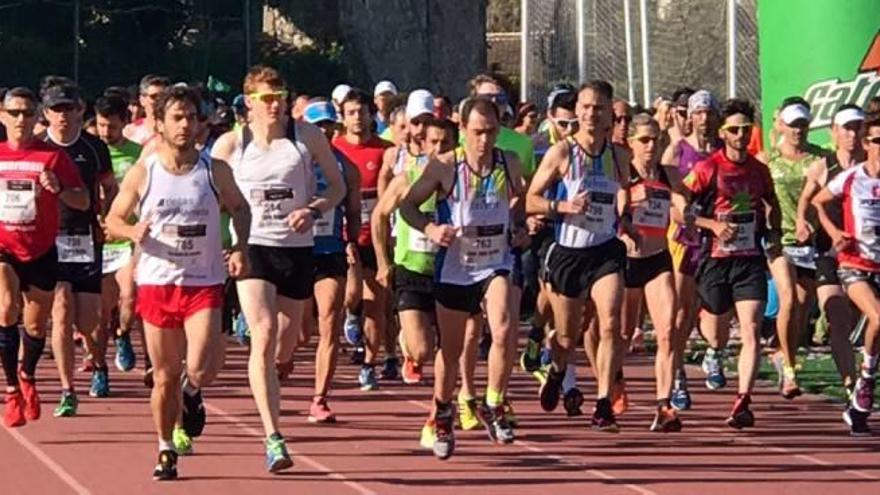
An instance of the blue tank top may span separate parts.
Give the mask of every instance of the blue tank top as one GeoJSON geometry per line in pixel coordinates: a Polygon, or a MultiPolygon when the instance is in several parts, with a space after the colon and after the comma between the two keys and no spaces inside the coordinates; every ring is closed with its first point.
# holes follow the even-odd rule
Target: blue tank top
{"type": "MultiPolygon", "coordinates": [[[[323,218],[316,221],[313,227],[314,243],[313,254],[332,254],[344,252],[345,244],[343,237],[343,224],[345,213],[343,200],[333,209],[324,213],[323,218]]],[[[316,182],[316,190],[318,195],[324,194],[328,186],[326,179],[323,175],[318,164],[314,163],[314,174],[316,182]]],[[[343,184],[345,184],[345,176],[343,164],[344,158],[334,148],[337,166],[343,178],[343,184]]]]}

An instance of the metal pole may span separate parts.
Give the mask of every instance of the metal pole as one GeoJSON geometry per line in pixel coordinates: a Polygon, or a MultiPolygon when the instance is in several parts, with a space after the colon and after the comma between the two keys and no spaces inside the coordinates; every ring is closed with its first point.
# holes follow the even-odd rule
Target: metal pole
{"type": "Polygon", "coordinates": [[[80,0],[74,0],[73,27],[73,79],[78,82],[79,78],[79,49],[80,27],[80,0]]]}
{"type": "Polygon", "coordinates": [[[529,76],[528,71],[529,41],[529,31],[528,26],[529,12],[528,5],[530,0],[521,0],[521,22],[520,71],[520,101],[529,101],[529,76]]]}
{"type": "Polygon", "coordinates": [[[243,13],[245,36],[245,57],[246,71],[250,68],[251,64],[251,0],[245,0],[244,5],[244,13],[243,13]]]}
{"type": "Polygon", "coordinates": [[[651,104],[651,86],[649,60],[649,41],[647,0],[640,0],[640,19],[641,41],[641,49],[643,72],[643,105],[648,109],[651,104]]]}
{"type": "Polygon", "coordinates": [[[625,38],[627,73],[628,102],[635,103],[634,70],[633,66],[632,27],[631,23],[630,0],[623,0],[624,12],[625,38]]]}
{"type": "Polygon", "coordinates": [[[727,7],[728,53],[727,52],[728,92],[728,98],[735,98],[737,91],[737,73],[736,69],[737,55],[736,16],[736,0],[728,0],[727,7]]]}
{"type": "Polygon", "coordinates": [[[585,35],[585,0],[577,0],[576,7],[576,20],[577,24],[576,28],[577,42],[578,74],[579,82],[584,82],[587,77],[586,50],[585,35]]]}

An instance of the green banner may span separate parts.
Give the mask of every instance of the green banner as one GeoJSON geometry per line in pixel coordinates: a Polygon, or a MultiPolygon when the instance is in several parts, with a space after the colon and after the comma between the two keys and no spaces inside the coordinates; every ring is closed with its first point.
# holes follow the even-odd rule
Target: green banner
{"type": "Polygon", "coordinates": [[[772,126],[773,110],[788,96],[800,95],[811,103],[813,116],[811,140],[819,144],[828,143],[828,132],[834,112],[842,104],[853,103],[863,107],[872,96],[880,96],[880,0],[758,0],[758,20],[763,112],[763,127],[767,132],[772,126]]]}

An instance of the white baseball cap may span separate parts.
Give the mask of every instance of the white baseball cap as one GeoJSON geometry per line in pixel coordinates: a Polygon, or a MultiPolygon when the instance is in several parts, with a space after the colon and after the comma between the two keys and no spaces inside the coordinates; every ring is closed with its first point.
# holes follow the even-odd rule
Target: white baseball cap
{"type": "Polygon", "coordinates": [[[781,120],[787,125],[790,125],[799,120],[804,120],[809,121],[813,119],[807,107],[799,103],[788,105],[781,110],[780,115],[781,120]]]}
{"type": "Polygon", "coordinates": [[[398,90],[394,83],[388,80],[383,80],[376,84],[374,91],[374,96],[378,96],[384,93],[391,93],[396,96],[398,94],[398,90]]]}
{"type": "Polygon", "coordinates": [[[434,97],[430,92],[424,89],[418,89],[411,92],[408,97],[405,115],[408,120],[412,120],[417,117],[425,114],[429,114],[433,115],[434,107],[434,97]]]}
{"type": "Polygon", "coordinates": [[[331,94],[331,99],[339,105],[352,89],[352,87],[346,84],[338,84],[333,90],[331,94]]]}
{"type": "Polygon", "coordinates": [[[833,118],[833,124],[837,126],[843,126],[851,122],[858,121],[865,121],[865,116],[862,110],[855,108],[846,108],[837,112],[836,112],[833,118]]]}

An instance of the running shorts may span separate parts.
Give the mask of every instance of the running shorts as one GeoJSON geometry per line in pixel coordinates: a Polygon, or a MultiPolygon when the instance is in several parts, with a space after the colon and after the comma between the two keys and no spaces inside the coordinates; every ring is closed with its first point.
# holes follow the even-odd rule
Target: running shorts
{"type": "Polygon", "coordinates": [[[697,290],[701,300],[703,309],[714,315],[720,315],[725,314],[733,308],[735,302],[750,300],[767,301],[767,274],[766,259],[762,256],[748,256],[746,257],[708,258],[701,262],[696,274],[697,290]]]}
{"type": "Polygon", "coordinates": [[[434,295],[437,303],[448,309],[467,313],[472,316],[480,314],[482,310],[481,305],[491,281],[498,277],[508,277],[511,273],[507,270],[499,270],[483,280],[469,285],[459,285],[437,282],[434,286],[434,295]]]}
{"type": "Polygon", "coordinates": [[[409,270],[401,266],[395,266],[393,273],[394,306],[397,311],[417,310],[418,311],[433,312],[435,305],[433,276],[418,273],[409,270]]]}
{"type": "Polygon", "coordinates": [[[546,281],[550,283],[552,291],[570,298],[582,297],[590,292],[595,282],[608,275],[616,273],[623,273],[626,265],[626,248],[623,242],[616,238],[599,245],[583,249],[574,249],[565,247],[555,243],[549,249],[546,260],[546,281]]]}
{"type": "Polygon", "coordinates": [[[207,309],[221,309],[223,305],[223,285],[201,286],[176,286],[142,285],[137,287],[137,300],[136,307],[138,315],[146,322],[158,327],[166,329],[182,329],[185,321],[191,316],[200,311],[207,309]]]}
{"type": "Polygon", "coordinates": [[[643,288],[652,280],[664,272],[672,272],[673,268],[673,264],[671,256],[669,252],[665,250],[658,253],[647,257],[637,258],[627,257],[624,275],[626,288],[643,288]]]}
{"type": "Polygon", "coordinates": [[[248,252],[249,271],[243,279],[258,279],[267,281],[275,285],[278,295],[296,300],[305,300],[313,295],[314,275],[314,256],[312,247],[275,247],[256,245],[249,245],[248,252]]]}

